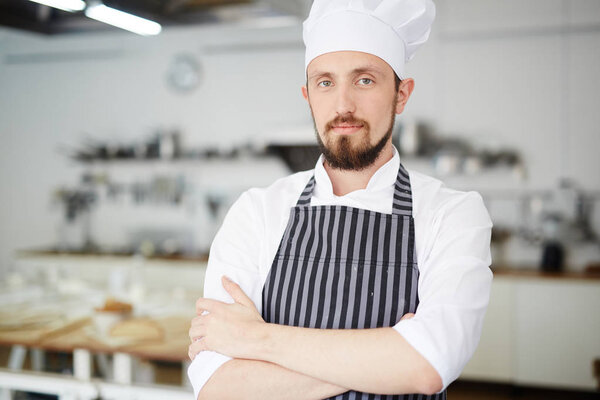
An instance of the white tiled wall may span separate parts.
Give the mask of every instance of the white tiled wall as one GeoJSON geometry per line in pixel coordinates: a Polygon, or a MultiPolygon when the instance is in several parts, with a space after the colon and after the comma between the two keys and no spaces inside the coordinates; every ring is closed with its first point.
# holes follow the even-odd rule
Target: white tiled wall
{"type": "Polygon", "coordinates": [[[511,32],[517,30],[528,31],[534,29],[561,26],[563,22],[563,0],[443,0],[435,2],[438,8],[440,20],[439,29],[446,34],[469,34],[499,31],[504,32],[511,32]]]}
{"type": "Polygon", "coordinates": [[[567,2],[569,17],[569,22],[572,26],[591,24],[600,24],[600,2],[596,0],[562,0],[567,2]]]}
{"type": "Polygon", "coordinates": [[[567,119],[567,129],[563,134],[569,153],[569,168],[570,176],[575,177],[585,188],[599,190],[600,186],[600,76],[600,32],[593,33],[572,35],[569,40],[568,76],[561,78],[568,80],[567,107],[565,111],[567,119]]]}
{"type": "Polygon", "coordinates": [[[397,118],[401,119],[422,119],[437,123],[440,105],[439,90],[438,91],[439,79],[438,80],[439,63],[441,58],[439,41],[436,38],[437,32],[433,31],[427,45],[422,47],[415,55],[413,59],[406,66],[406,74],[415,80],[415,88],[405,108],[404,113],[397,118]]]}
{"type": "MultiPolygon", "coordinates": [[[[157,38],[141,38],[128,33],[73,35],[49,37],[0,30],[0,188],[0,261],[13,249],[53,242],[59,210],[50,203],[50,191],[60,183],[73,183],[74,173],[57,150],[63,143],[80,144],[86,134],[96,137],[136,139],[158,127],[180,127],[189,145],[238,143],[262,137],[284,137],[299,126],[311,134],[310,114],[298,88],[303,84],[303,54],[300,25],[287,28],[257,30],[249,28],[167,29],[157,38]],[[183,51],[201,60],[204,74],[200,89],[193,93],[180,95],[168,89],[165,78],[170,60],[183,51]],[[6,56],[28,53],[59,54],[54,61],[16,65],[6,63],[6,56]],[[94,60],[60,60],[60,54],[74,53],[101,54],[94,60]]],[[[529,175],[524,187],[553,189],[561,176],[573,177],[587,189],[600,190],[599,134],[600,79],[597,71],[600,64],[600,0],[437,0],[438,16],[430,40],[407,67],[410,76],[416,79],[416,89],[401,119],[423,119],[430,122],[439,135],[464,137],[477,144],[513,148],[522,153],[529,175]]],[[[492,217],[498,221],[515,222],[514,205],[491,206],[492,217]]],[[[506,182],[496,181],[500,191],[506,182]]],[[[252,167],[245,174],[251,180],[252,167]]]]}
{"type": "Polygon", "coordinates": [[[409,65],[408,70],[416,78],[417,88],[406,113],[433,121],[441,135],[464,136],[482,146],[516,147],[525,160],[528,175],[527,188],[553,188],[563,176],[572,178],[588,189],[600,190],[598,161],[594,149],[600,147],[600,141],[594,130],[598,123],[598,113],[593,111],[599,103],[597,70],[600,38],[600,2],[589,0],[504,0],[448,0],[436,2],[438,13],[430,41],[409,65]]]}
{"type": "Polygon", "coordinates": [[[439,122],[441,129],[448,134],[458,135],[483,141],[490,140],[501,143],[506,147],[517,148],[523,155],[533,184],[547,187],[553,185],[559,172],[557,162],[559,158],[558,138],[560,131],[560,67],[556,57],[561,45],[560,38],[553,36],[529,37],[500,40],[472,40],[443,43],[442,47],[443,63],[440,94],[442,106],[439,122]]]}

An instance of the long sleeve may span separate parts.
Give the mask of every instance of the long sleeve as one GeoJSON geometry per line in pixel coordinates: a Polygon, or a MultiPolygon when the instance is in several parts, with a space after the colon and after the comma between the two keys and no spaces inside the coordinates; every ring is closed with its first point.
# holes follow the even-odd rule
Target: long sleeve
{"type": "Polygon", "coordinates": [[[423,259],[423,265],[419,265],[420,274],[418,287],[419,295],[419,304],[414,318],[398,322],[394,327],[418,352],[428,360],[441,376],[444,389],[459,376],[462,370],[473,354],[479,342],[484,316],[488,304],[492,278],[491,269],[490,242],[492,223],[481,197],[477,192],[469,192],[459,195],[455,193],[434,212],[427,240],[429,250],[423,259]]]}
{"type": "MultiPolygon", "coordinates": [[[[260,312],[262,293],[262,282],[259,275],[258,263],[260,246],[259,242],[264,232],[264,227],[257,217],[251,197],[246,191],[234,204],[229,211],[211,246],[204,286],[204,297],[231,303],[232,299],[223,288],[221,282],[221,277],[225,275],[239,284],[242,289],[254,302],[260,312]]],[[[215,352],[206,351],[198,354],[188,368],[188,376],[193,386],[195,398],[197,398],[200,391],[217,369],[231,358],[215,352]]]]}

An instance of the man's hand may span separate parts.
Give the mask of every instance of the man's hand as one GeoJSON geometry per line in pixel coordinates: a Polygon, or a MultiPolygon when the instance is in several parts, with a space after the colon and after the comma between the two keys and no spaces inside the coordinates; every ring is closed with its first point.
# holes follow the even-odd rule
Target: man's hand
{"type": "Polygon", "coordinates": [[[408,313],[404,314],[401,318],[401,320],[404,320],[413,318],[416,315],[413,313],[408,313]]]}
{"type": "Polygon", "coordinates": [[[234,358],[251,358],[249,350],[253,344],[259,341],[259,326],[265,323],[253,302],[241,289],[236,283],[224,276],[221,284],[234,300],[233,305],[211,299],[199,298],[196,304],[196,310],[197,316],[192,321],[189,335],[192,342],[188,350],[188,355],[192,361],[200,351],[212,350],[234,358]]]}
{"type": "MultiPolygon", "coordinates": [[[[216,300],[201,298],[196,302],[196,311],[197,315],[192,321],[189,332],[189,336],[192,342],[188,349],[188,356],[192,361],[200,351],[212,350],[234,358],[252,358],[248,350],[250,344],[259,340],[260,336],[258,325],[265,323],[253,302],[243,291],[239,286],[224,275],[221,284],[234,300],[233,304],[224,303],[216,300]]],[[[414,318],[414,313],[407,313],[400,320],[414,318]]]]}

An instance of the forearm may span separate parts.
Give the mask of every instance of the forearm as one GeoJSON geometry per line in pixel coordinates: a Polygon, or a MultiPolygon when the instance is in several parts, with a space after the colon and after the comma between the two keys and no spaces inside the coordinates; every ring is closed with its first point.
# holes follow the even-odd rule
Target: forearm
{"type": "Polygon", "coordinates": [[[348,391],[342,387],[328,383],[268,362],[242,359],[233,359],[222,365],[207,382],[199,393],[198,400],[213,399],[256,399],[260,400],[279,399],[296,399],[300,400],[321,399],[330,397],[348,391]]]}
{"type": "Polygon", "coordinates": [[[277,364],[294,371],[361,392],[385,394],[423,393],[430,394],[437,392],[442,386],[441,379],[435,370],[399,333],[390,328],[385,328],[354,330],[327,330],[300,328],[265,323],[259,344],[255,348],[257,358],[277,364]]]}

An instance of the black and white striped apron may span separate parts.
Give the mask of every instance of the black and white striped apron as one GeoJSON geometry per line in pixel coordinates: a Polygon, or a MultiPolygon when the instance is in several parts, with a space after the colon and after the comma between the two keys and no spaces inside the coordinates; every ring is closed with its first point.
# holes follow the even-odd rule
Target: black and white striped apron
{"type": "MultiPolygon", "coordinates": [[[[408,172],[400,165],[395,185],[392,214],[386,214],[340,205],[310,206],[315,181],[313,175],[298,200],[296,206],[291,208],[289,220],[263,289],[262,316],[266,322],[303,327],[329,329],[356,329],[394,326],[408,311],[414,313],[418,305],[417,286],[419,274],[414,242],[414,221],[412,215],[412,194],[408,172]]],[[[332,398],[337,399],[446,399],[446,392],[431,396],[419,395],[378,395],[350,391],[332,398]]]]}

